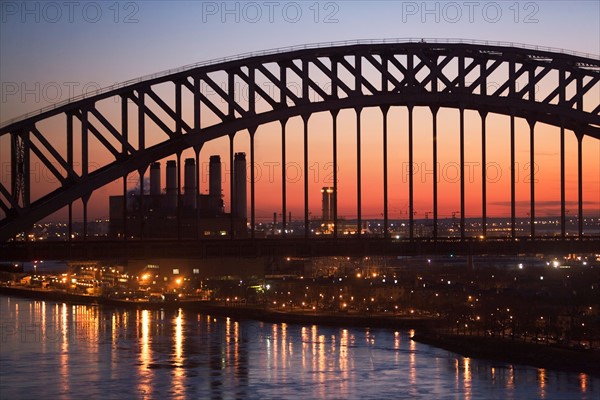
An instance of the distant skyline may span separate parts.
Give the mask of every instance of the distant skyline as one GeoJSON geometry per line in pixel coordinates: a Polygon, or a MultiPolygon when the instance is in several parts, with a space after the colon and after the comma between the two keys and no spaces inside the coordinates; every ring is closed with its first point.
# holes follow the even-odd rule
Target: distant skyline
{"type": "MultiPolygon", "coordinates": [[[[600,1],[517,1],[447,2],[399,1],[326,1],[224,2],[220,1],[41,2],[0,2],[0,123],[20,115],[92,90],[134,78],[197,62],[267,49],[313,43],[358,39],[411,38],[453,38],[510,42],[559,48],[596,55],[600,54],[600,1]]],[[[363,199],[363,218],[379,218],[383,208],[381,160],[381,114],[377,109],[363,111],[363,153],[363,199]]],[[[257,216],[268,218],[280,210],[279,124],[269,124],[260,128],[256,138],[256,161],[263,175],[257,186],[257,216]]],[[[491,114],[488,118],[488,162],[500,175],[488,185],[488,215],[509,216],[510,164],[508,149],[508,117],[491,114]]],[[[539,165],[538,216],[555,215],[561,210],[555,203],[560,199],[558,128],[540,125],[536,129],[536,161],[539,165]]],[[[455,169],[458,149],[458,111],[443,108],[439,115],[440,177],[440,217],[447,217],[457,210],[459,195],[455,169]]],[[[313,215],[320,215],[319,187],[330,186],[331,140],[331,121],[328,115],[316,114],[311,118],[309,148],[311,170],[310,210],[313,215]]],[[[403,218],[408,207],[405,151],[406,109],[393,109],[389,118],[390,146],[400,150],[389,154],[396,168],[390,171],[390,218],[403,218]]],[[[356,216],[355,149],[354,145],[355,121],[352,111],[340,113],[339,129],[341,137],[339,183],[340,216],[356,216]]],[[[429,153],[431,117],[428,109],[420,108],[415,111],[415,162],[420,166],[415,181],[415,207],[418,219],[431,210],[431,157],[429,153]]],[[[479,135],[480,124],[476,112],[466,112],[467,161],[472,166],[470,183],[467,187],[467,218],[481,213],[479,135]]],[[[600,140],[584,140],[584,201],[586,214],[600,216],[600,140]]],[[[517,210],[523,218],[528,211],[528,129],[520,119],[517,123],[517,210]]],[[[570,215],[576,215],[576,140],[567,134],[567,198],[570,215]]],[[[107,195],[120,193],[121,183],[117,182],[95,191],[90,204],[90,219],[108,216],[107,195]]],[[[296,118],[289,121],[288,164],[301,162],[301,122],[296,118]]],[[[303,186],[301,181],[288,183],[288,210],[299,216],[303,210],[303,186]]],[[[201,154],[201,162],[208,162],[209,154],[220,154],[223,161],[228,161],[228,140],[220,139],[206,145],[201,154]]],[[[235,141],[236,151],[248,151],[248,134],[240,131],[235,141]]],[[[1,141],[2,181],[6,180],[8,147],[1,141]]],[[[50,186],[39,170],[39,185],[32,190],[39,195],[50,186]]],[[[229,186],[225,180],[223,188],[227,208],[229,186]]],[[[50,218],[55,220],[65,217],[63,212],[50,218]]],[[[137,184],[136,178],[132,176],[131,187],[137,184]]]]}

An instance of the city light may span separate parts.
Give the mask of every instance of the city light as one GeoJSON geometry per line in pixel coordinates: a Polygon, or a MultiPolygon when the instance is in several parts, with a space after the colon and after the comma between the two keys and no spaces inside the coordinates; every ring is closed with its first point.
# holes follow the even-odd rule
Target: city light
{"type": "Polygon", "coordinates": [[[2,1],[2,114],[0,120],[0,289],[2,369],[8,371],[1,398],[111,397],[374,398],[402,397],[503,398],[593,398],[598,389],[600,232],[599,170],[600,114],[599,1],[377,2],[299,1],[106,2],[2,1]]]}

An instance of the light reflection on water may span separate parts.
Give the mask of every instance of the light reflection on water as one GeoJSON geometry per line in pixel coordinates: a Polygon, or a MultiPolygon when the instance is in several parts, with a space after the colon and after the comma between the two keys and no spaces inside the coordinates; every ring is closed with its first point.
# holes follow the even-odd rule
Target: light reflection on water
{"type": "Polygon", "coordinates": [[[242,321],[181,311],[118,310],[86,306],[34,301],[0,296],[0,398],[148,398],[288,398],[300,395],[310,398],[330,398],[517,399],[541,398],[548,399],[598,399],[600,378],[582,374],[573,374],[462,357],[455,354],[411,341],[409,337],[415,333],[381,329],[341,328],[242,321]]]}

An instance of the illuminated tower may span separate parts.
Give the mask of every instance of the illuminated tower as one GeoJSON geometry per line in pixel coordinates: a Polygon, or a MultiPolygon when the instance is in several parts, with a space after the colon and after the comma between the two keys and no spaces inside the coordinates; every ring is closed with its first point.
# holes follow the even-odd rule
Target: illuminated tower
{"type": "Polygon", "coordinates": [[[333,209],[334,209],[334,187],[323,187],[321,191],[322,195],[322,222],[327,224],[332,222],[334,213],[333,209]]]}

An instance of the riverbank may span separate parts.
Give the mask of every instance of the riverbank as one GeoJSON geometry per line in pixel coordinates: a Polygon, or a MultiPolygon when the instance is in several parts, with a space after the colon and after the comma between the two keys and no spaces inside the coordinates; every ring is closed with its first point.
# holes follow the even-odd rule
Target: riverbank
{"type": "Polygon", "coordinates": [[[444,334],[429,332],[420,332],[414,335],[411,340],[437,347],[468,357],[480,358],[511,363],[522,364],[542,368],[579,373],[586,373],[600,377],[600,350],[577,350],[541,344],[530,343],[499,338],[477,336],[444,334]]]}
{"type": "Polygon", "coordinates": [[[159,310],[173,310],[182,309],[186,311],[238,319],[249,319],[272,323],[281,323],[353,327],[387,328],[392,329],[416,329],[418,332],[411,340],[441,348],[469,357],[481,358],[564,371],[600,375],[600,351],[577,350],[497,338],[435,333],[441,321],[423,318],[410,318],[391,315],[371,314],[333,313],[309,311],[288,311],[284,312],[256,306],[225,305],[199,300],[168,302],[135,301],[63,292],[45,289],[34,289],[10,286],[0,286],[0,295],[22,297],[38,300],[102,306],[117,308],[159,310]]]}
{"type": "Polygon", "coordinates": [[[335,313],[298,310],[299,311],[278,311],[259,306],[225,305],[209,301],[199,300],[188,300],[168,302],[135,301],[80,294],[44,289],[34,289],[11,286],[0,286],[0,295],[23,297],[38,300],[73,303],[74,304],[98,305],[108,307],[156,310],[167,309],[180,309],[191,312],[242,319],[250,319],[272,323],[315,324],[333,326],[364,327],[400,329],[433,329],[437,324],[437,320],[426,318],[402,317],[392,315],[372,314],[335,313]]]}

